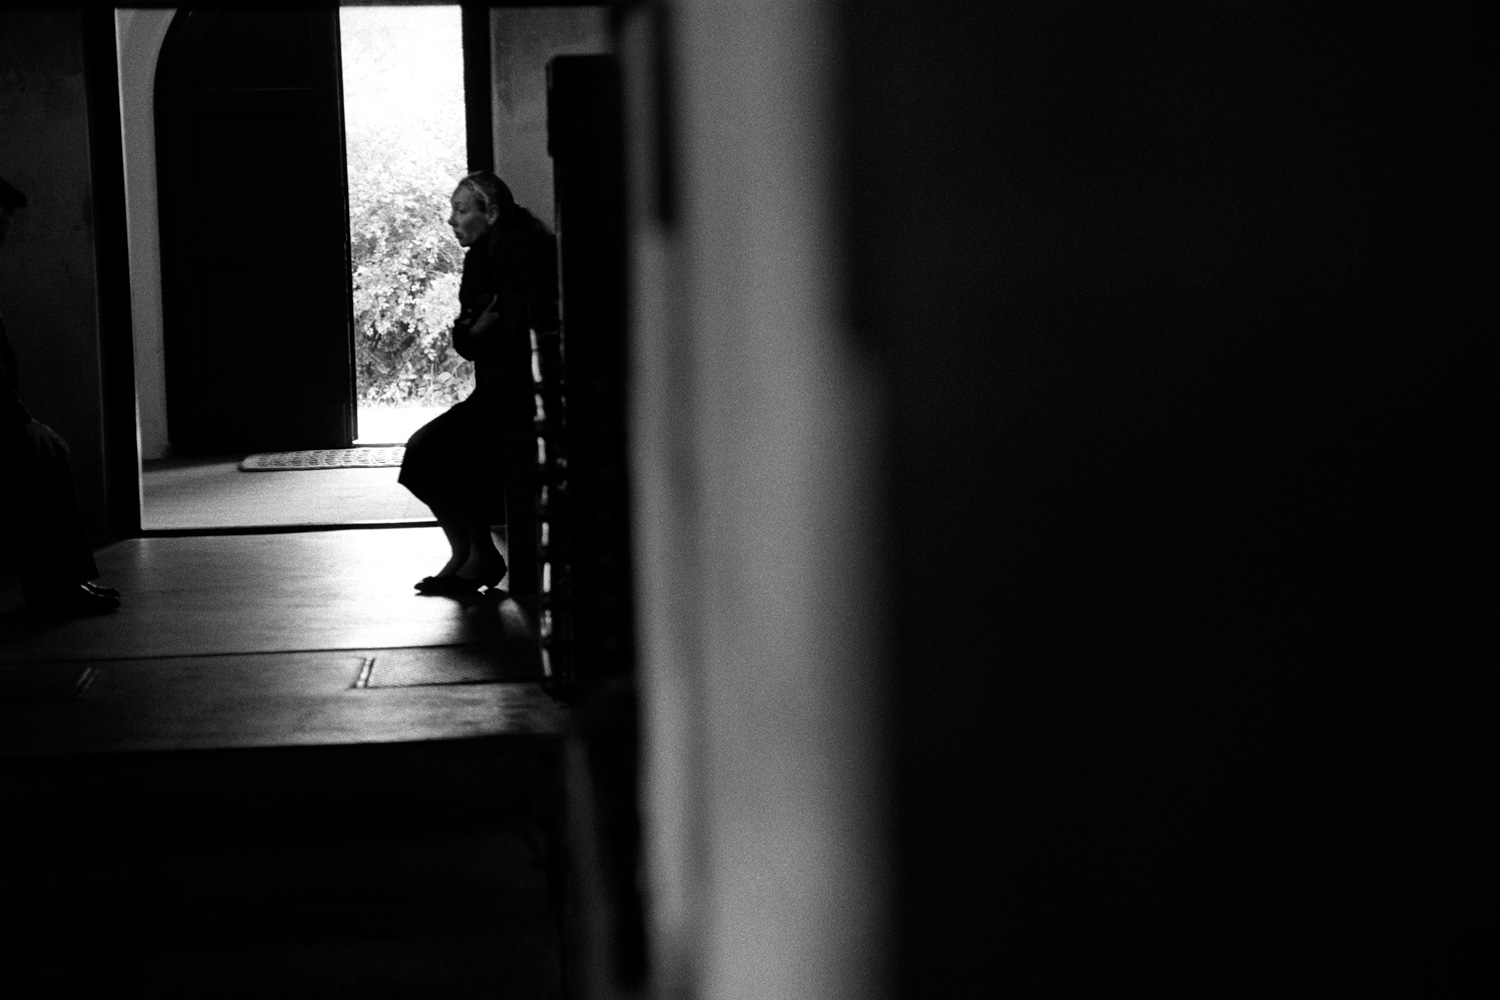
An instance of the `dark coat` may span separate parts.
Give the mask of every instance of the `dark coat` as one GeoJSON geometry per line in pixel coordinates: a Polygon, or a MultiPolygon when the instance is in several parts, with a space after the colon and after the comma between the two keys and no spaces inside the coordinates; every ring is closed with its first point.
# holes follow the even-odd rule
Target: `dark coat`
{"type": "Polygon", "coordinates": [[[500,397],[488,402],[497,406],[505,429],[530,428],[533,414],[530,331],[551,332],[558,328],[558,292],[555,239],[532,220],[518,217],[514,225],[493,231],[466,253],[459,295],[461,311],[452,333],[456,352],[475,363],[476,392],[500,397]],[[486,334],[486,344],[478,344],[469,332],[473,321],[498,297],[499,325],[486,334]]]}
{"type": "Polygon", "coordinates": [[[416,431],[408,441],[398,481],[436,510],[480,509],[496,523],[504,516],[504,477],[500,458],[505,431],[532,431],[534,410],[530,331],[551,332],[559,328],[555,239],[530,218],[518,217],[514,225],[493,231],[466,253],[459,295],[461,311],[452,333],[456,352],[476,365],[476,389],[470,396],[416,431]],[[499,321],[479,343],[469,330],[473,323],[497,297],[499,321]]]}

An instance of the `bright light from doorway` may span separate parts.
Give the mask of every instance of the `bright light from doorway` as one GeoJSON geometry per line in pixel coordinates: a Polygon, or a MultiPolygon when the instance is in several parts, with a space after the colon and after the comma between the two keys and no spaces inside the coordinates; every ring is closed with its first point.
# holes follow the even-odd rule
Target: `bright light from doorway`
{"type": "Polygon", "coordinates": [[[466,163],[460,8],[456,6],[373,6],[340,9],[354,310],[356,389],[359,418],[358,443],[404,443],[409,433],[436,412],[465,397],[473,387],[472,365],[453,352],[448,333],[458,311],[457,293],[463,254],[447,227],[448,198],[466,163]]]}

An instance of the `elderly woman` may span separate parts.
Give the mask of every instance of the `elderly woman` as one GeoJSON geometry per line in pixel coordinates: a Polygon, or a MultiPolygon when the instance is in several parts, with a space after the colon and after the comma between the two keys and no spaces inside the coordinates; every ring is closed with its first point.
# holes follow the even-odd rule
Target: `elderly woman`
{"type": "Polygon", "coordinates": [[[459,293],[461,312],[451,335],[458,354],[475,363],[476,388],[470,396],[415,432],[407,444],[399,481],[431,508],[451,547],[451,556],[438,572],[415,584],[421,593],[460,594],[500,583],[507,565],[491,539],[490,525],[501,518],[505,503],[499,458],[503,432],[528,431],[533,428],[533,393],[531,381],[530,331],[551,332],[558,326],[555,242],[541,222],[515,202],[509,189],[493,172],[481,171],[467,175],[452,194],[449,224],[466,253],[459,293]]]}

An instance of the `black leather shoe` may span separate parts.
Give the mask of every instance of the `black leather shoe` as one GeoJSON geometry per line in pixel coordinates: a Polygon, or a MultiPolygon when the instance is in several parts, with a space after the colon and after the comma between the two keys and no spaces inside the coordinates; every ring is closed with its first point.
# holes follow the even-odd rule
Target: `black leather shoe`
{"type": "Polygon", "coordinates": [[[119,599],[121,595],[117,589],[98,585],[92,582],[86,582],[81,585],[92,592],[110,598],[119,599]]]}
{"type": "Polygon", "coordinates": [[[120,607],[120,599],[92,591],[84,583],[47,590],[27,597],[27,608],[36,613],[61,616],[81,616],[107,613],[120,607]]]}
{"type": "Polygon", "coordinates": [[[415,589],[425,595],[458,595],[474,592],[487,587],[494,587],[506,576],[507,566],[502,557],[498,567],[482,578],[471,578],[456,574],[425,577],[414,585],[415,589]]]}
{"type": "Polygon", "coordinates": [[[431,595],[450,596],[471,593],[479,589],[483,585],[482,581],[466,578],[456,574],[432,578],[423,581],[416,586],[419,592],[425,595],[431,595]]]}
{"type": "Polygon", "coordinates": [[[473,582],[455,574],[426,577],[414,584],[414,589],[423,594],[441,594],[466,591],[473,588],[473,582]]]}

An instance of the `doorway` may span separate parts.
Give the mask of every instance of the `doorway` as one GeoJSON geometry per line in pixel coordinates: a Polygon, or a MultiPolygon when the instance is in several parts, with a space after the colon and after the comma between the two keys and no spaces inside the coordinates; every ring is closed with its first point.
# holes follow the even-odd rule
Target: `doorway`
{"type": "Polygon", "coordinates": [[[184,11],[173,18],[157,73],[158,158],[161,178],[167,407],[171,455],[143,463],[143,529],[174,530],[277,525],[427,523],[431,514],[396,482],[397,466],[246,472],[240,466],[247,453],[380,446],[379,460],[399,463],[399,450],[413,431],[471,391],[472,370],[447,344],[463,256],[445,226],[448,190],[465,169],[463,47],[458,6],[184,11]],[[250,192],[231,214],[202,209],[228,170],[231,190],[250,192]],[[238,281],[257,302],[225,309],[221,291],[238,281]]]}
{"type": "Polygon", "coordinates": [[[454,351],[448,334],[457,315],[463,253],[446,225],[449,191],[467,168],[461,13],[458,6],[391,7],[379,6],[340,9],[343,112],[349,199],[350,262],[353,305],[353,351],[358,445],[401,445],[420,426],[469,395],[474,385],[473,365],[454,351]]]}
{"type": "MultiPolygon", "coordinates": [[[[343,211],[328,227],[339,231],[338,272],[322,288],[339,290],[342,316],[324,327],[319,351],[332,344],[342,353],[343,374],[329,386],[323,425],[346,427],[327,447],[400,444],[425,416],[464,394],[466,370],[443,350],[446,328],[441,310],[454,308],[443,286],[457,277],[440,255],[451,236],[443,225],[450,185],[470,167],[494,166],[511,185],[518,200],[546,221],[553,217],[552,163],[547,148],[546,65],[556,54],[608,52],[613,48],[606,7],[468,8],[436,7],[363,7],[325,10],[322,32],[304,32],[303,55],[320,50],[323,68],[304,68],[303,77],[326,83],[323,118],[338,147],[337,195],[328,200],[343,211]],[[461,37],[417,47],[425,54],[393,70],[396,76],[432,71],[438,61],[462,81],[462,98],[425,99],[423,120],[437,104],[460,109],[466,151],[435,184],[414,183],[421,173],[404,159],[397,163],[415,197],[401,203],[408,220],[434,209],[420,198],[441,202],[417,240],[438,253],[426,271],[399,263],[359,269],[361,234],[389,248],[389,232],[369,234],[370,215],[361,213],[361,99],[348,74],[363,57],[349,44],[361,31],[350,15],[425,16],[461,20],[461,37]],[[375,302],[388,286],[398,288],[400,301],[375,302]],[[383,364],[393,382],[383,387],[371,375],[383,364]],[[404,290],[389,277],[408,277],[404,290]],[[441,227],[434,247],[432,224],[441,227]]],[[[425,507],[370,509],[382,493],[396,505],[414,502],[394,481],[396,469],[321,469],[316,472],[238,472],[238,461],[251,452],[314,445],[217,440],[197,449],[181,445],[176,409],[170,416],[161,386],[178,382],[174,304],[159,300],[153,334],[150,308],[138,309],[136,350],[143,434],[143,528],[148,531],[227,529],[239,524],[351,525],[429,519],[425,507]],[[390,478],[380,489],[361,483],[342,491],[333,488],[338,478],[390,478]],[[301,499],[271,489],[278,479],[306,491],[301,499]]],[[[164,230],[173,214],[165,201],[184,192],[165,160],[170,116],[160,115],[153,143],[162,162],[151,195],[164,199],[159,214],[164,230]]],[[[283,366],[260,377],[272,410],[306,404],[296,380],[283,366]]],[[[158,58],[151,54],[158,85],[189,18],[219,14],[217,41],[230,46],[219,10],[175,14],[158,58]]],[[[201,226],[224,212],[246,213],[224,192],[208,184],[209,212],[201,226]]],[[[213,404],[226,394],[213,391],[213,371],[188,376],[188,391],[213,404]]],[[[262,45],[285,45],[277,32],[245,24],[251,10],[236,10],[242,28],[262,45]]],[[[220,435],[239,411],[191,421],[201,430],[220,435]]],[[[260,364],[263,356],[242,357],[219,358],[219,370],[260,364]]],[[[163,272],[174,266],[170,236],[161,233],[163,272]]],[[[222,75],[253,60],[242,52],[214,70],[222,75]]],[[[301,173],[294,171],[272,186],[273,191],[295,186],[301,173]]],[[[156,287],[169,299],[174,293],[169,274],[156,287]]],[[[137,219],[131,224],[147,235],[155,234],[137,219]]],[[[453,124],[432,129],[451,137],[453,124]]],[[[213,324],[188,324],[190,329],[213,330],[213,324]]],[[[291,17],[296,9],[280,8],[277,15],[291,17]]],[[[261,425],[241,419],[249,432],[261,425]]]]}

